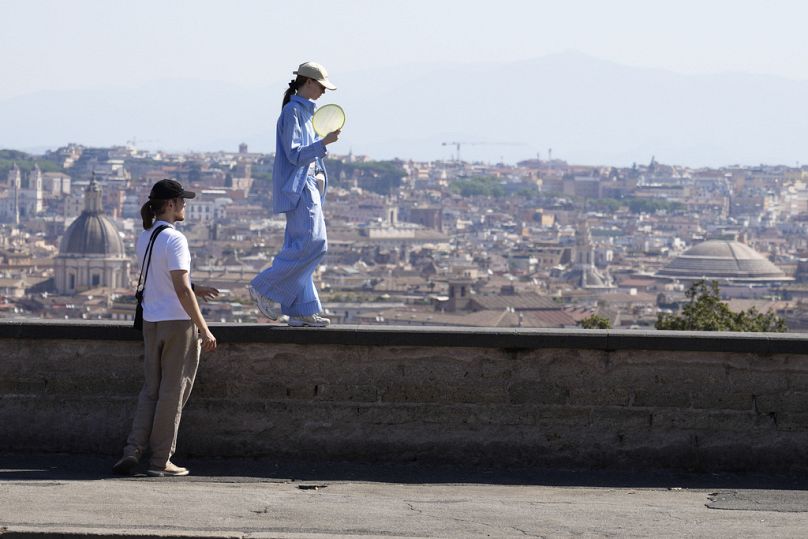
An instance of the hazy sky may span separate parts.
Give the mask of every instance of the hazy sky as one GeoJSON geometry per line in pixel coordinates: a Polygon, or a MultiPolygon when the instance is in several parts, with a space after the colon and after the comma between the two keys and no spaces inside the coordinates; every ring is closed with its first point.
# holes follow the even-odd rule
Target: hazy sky
{"type": "Polygon", "coordinates": [[[528,59],[570,49],[628,65],[662,68],[684,73],[737,71],[772,74],[808,80],[808,44],[803,29],[808,16],[808,3],[797,0],[643,0],[555,0],[551,1],[473,0],[312,0],[307,2],[240,0],[132,0],[0,0],[0,67],[0,99],[38,91],[105,85],[131,85],[169,77],[228,81],[248,86],[261,86],[286,78],[298,62],[312,58],[326,65],[336,83],[340,73],[408,63],[466,63],[528,59]]]}

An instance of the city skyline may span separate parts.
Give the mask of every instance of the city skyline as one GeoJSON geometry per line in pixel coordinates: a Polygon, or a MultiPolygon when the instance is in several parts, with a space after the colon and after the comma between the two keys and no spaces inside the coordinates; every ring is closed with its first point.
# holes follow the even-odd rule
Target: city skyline
{"type": "MultiPolygon", "coordinates": [[[[768,167],[701,169],[673,167],[657,161],[625,168],[575,166],[561,161],[530,161],[514,167],[463,162],[373,162],[361,156],[333,154],[326,165],[333,180],[328,194],[329,255],[317,275],[330,314],[342,323],[535,327],[573,327],[594,313],[624,327],[648,327],[685,300],[685,283],[707,277],[718,279],[733,308],[777,311],[793,329],[806,327],[804,298],[808,275],[804,212],[808,206],[808,168],[768,167]]],[[[198,257],[192,268],[195,278],[227,291],[225,300],[206,304],[205,309],[219,321],[252,321],[258,315],[246,297],[245,279],[267,266],[275,246],[283,241],[283,217],[272,214],[271,179],[274,158],[241,145],[236,153],[152,154],[129,147],[93,148],[68,145],[41,157],[0,151],[0,234],[0,316],[34,316],[125,320],[132,316],[131,290],[133,242],[140,228],[140,207],[153,181],[172,176],[199,194],[188,206],[188,220],[182,227],[198,257]]]]}

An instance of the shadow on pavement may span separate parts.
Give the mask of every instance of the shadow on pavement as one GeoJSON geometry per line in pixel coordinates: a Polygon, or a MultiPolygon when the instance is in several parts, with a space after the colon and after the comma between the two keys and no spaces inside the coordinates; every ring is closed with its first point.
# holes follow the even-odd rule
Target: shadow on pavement
{"type": "Polygon", "coordinates": [[[114,476],[111,469],[116,457],[83,455],[51,454],[23,455],[0,455],[0,481],[40,481],[44,482],[102,480],[184,481],[242,483],[261,482],[369,482],[415,484],[476,484],[656,488],[753,489],[808,490],[808,474],[770,474],[692,473],[661,471],[605,470],[488,468],[426,465],[417,463],[402,464],[335,462],[305,462],[270,459],[266,458],[214,459],[176,458],[177,463],[190,468],[192,475],[182,478],[160,479],[145,476],[145,466],[141,466],[133,477],[114,476]]]}

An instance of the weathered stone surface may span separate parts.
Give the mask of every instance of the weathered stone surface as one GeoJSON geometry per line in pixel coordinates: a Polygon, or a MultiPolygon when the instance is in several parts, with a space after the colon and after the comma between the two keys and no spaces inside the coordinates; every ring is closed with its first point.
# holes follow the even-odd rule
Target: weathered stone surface
{"type": "Polygon", "coordinates": [[[693,431],[707,431],[711,433],[746,432],[751,436],[753,432],[763,431],[773,435],[775,431],[775,424],[769,416],[756,413],[752,411],[710,411],[691,409],[661,409],[652,411],[651,416],[652,428],[661,432],[682,430],[693,431]]]}
{"type": "Polygon", "coordinates": [[[509,398],[509,402],[516,405],[525,404],[544,404],[565,405],[569,402],[571,389],[553,381],[539,380],[535,381],[523,380],[512,383],[508,389],[509,398]]]}
{"type": "Polygon", "coordinates": [[[744,393],[752,395],[768,394],[782,392],[788,390],[790,386],[790,379],[798,373],[789,372],[781,369],[780,362],[772,361],[769,368],[755,364],[748,369],[728,368],[729,383],[733,391],[737,393],[744,393]]]}
{"type": "Polygon", "coordinates": [[[734,392],[726,383],[711,383],[707,380],[706,382],[693,388],[691,395],[691,402],[693,408],[710,410],[714,409],[727,410],[752,410],[754,405],[754,395],[745,392],[741,393],[734,392]]]}
{"type": "Polygon", "coordinates": [[[377,402],[379,399],[379,393],[378,388],[372,385],[340,384],[325,384],[315,386],[315,396],[319,401],[356,402],[377,402]]]}
{"type": "Polygon", "coordinates": [[[591,421],[593,425],[597,425],[601,429],[618,432],[633,430],[648,431],[651,427],[651,414],[646,410],[632,408],[610,407],[599,407],[592,410],[591,417],[591,421]]]}
{"type": "Polygon", "coordinates": [[[808,414],[808,391],[793,391],[789,390],[770,394],[763,394],[756,396],[756,408],[762,414],[782,413],[789,414],[808,414]]]}
{"type": "MultiPolygon", "coordinates": [[[[182,420],[178,452],[200,456],[270,455],[378,461],[411,460],[516,465],[653,466],[688,469],[789,469],[805,465],[808,449],[808,355],[799,355],[794,337],[776,342],[788,353],[752,353],[728,335],[725,351],[713,340],[690,342],[677,351],[675,334],[659,339],[640,334],[608,342],[626,344],[626,349],[611,349],[592,333],[571,333],[542,340],[541,333],[515,331],[512,346],[506,333],[494,332],[487,347],[484,335],[458,334],[454,343],[449,331],[441,330],[437,345],[428,345],[427,328],[407,347],[396,334],[350,329],[350,340],[335,327],[328,331],[260,332],[255,343],[245,337],[221,342],[217,353],[203,355],[194,391],[182,420]]],[[[86,328],[74,339],[44,323],[37,338],[30,327],[19,327],[6,335],[0,366],[0,451],[50,451],[118,453],[127,435],[142,377],[142,343],[105,334],[94,341],[86,328]]],[[[756,342],[755,349],[772,350],[765,341],[756,342]]]]}
{"type": "Polygon", "coordinates": [[[791,371],[784,373],[787,381],[787,389],[798,391],[808,391],[808,366],[802,371],[791,372],[791,371]]]}
{"type": "Polygon", "coordinates": [[[770,416],[776,423],[777,430],[781,432],[808,432],[808,413],[804,412],[771,412],[770,416]]]}

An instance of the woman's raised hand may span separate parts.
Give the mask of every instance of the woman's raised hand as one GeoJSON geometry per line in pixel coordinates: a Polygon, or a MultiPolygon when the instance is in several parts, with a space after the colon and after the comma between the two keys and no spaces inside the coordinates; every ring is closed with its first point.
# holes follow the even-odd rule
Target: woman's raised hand
{"type": "Polygon", "coordinates": [[[340,128],[339,130],[337,130],[327,134],[323,139],[323,143],[324,145],[328,145],[332,143],[337,141],[341,132],[340,128]]]}

